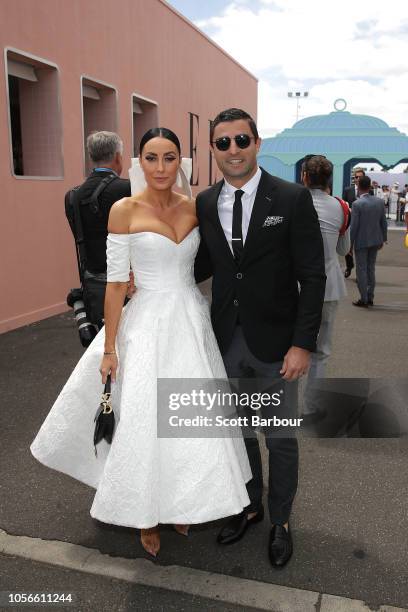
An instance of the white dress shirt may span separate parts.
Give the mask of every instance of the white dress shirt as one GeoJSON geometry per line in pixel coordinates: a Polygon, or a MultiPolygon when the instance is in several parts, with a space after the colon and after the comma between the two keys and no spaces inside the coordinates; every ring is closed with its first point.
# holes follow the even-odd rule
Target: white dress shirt
{"type": "MultiPolygon", "coordinates": [[[[233,186],[224,179],[224,184],[221,190],[218,200],[218,213],[220,222],[229,245],[232,252],[232,231],[233,209],[237,188],[233,186]]],[[[262,172],[259,167],[254,176],[244,185],[240,188],[244,193],[241,198],[242,204],[242,227],[243,243],[245,243],[255,198],[262,172]]]]}

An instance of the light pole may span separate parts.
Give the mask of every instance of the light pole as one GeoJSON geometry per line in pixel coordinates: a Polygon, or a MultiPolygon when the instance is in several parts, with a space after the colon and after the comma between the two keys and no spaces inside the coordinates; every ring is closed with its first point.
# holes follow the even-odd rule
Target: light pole
{"type": "Polygon", "coordinates": [[[287,94],[289,98],[295,98],[296,100],[296,123],[298,120],[299,116],[300,102],[300,98],[304,98],[308,97],[309,93],[308,91],[301,92],[297,91],[295,92],[288,92],[288,94],[287,94]]]}

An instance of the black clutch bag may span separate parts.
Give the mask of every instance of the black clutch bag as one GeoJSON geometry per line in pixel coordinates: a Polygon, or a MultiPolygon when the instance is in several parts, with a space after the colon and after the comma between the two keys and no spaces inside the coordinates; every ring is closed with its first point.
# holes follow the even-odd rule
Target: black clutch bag
{"type": "Polygon", "coordinates": [[[94,418],[95,423],[94,440],[95,455],[97,455],[96,445],[104,438],[111,445],[115,423],[115,419],[113,410],[111,404],[111,376],[108,375],[101,401],[94,418]]]}

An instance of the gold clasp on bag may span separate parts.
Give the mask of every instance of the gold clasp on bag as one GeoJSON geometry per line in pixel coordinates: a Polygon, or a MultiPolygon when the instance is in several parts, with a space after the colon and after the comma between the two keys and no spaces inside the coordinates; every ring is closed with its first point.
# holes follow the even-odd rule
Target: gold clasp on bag
{"type": "Polygon", "coordinates": [[[112,407],[110,402],[111,394],[112,393],[103,393],[102,396],[101,404],[103,407],[103,412],[104,414],[108,414],[112,412],[112,407]]]}

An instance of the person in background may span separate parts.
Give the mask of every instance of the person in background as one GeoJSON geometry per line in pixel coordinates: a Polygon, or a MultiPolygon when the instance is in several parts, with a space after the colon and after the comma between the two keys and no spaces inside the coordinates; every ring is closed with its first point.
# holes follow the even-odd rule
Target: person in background
{"type": "Polygon", "coordinates": [[[389,194],[390,196],[389,188],[388,186],[384,184],[378,194],[378,198],[379,197],[384,201],[384,205],[386,212],[387,218],[389,218],[389,194]]]}
{"type": "MultiPolygon", "coordinates": [[[[98,131],[90,134],[87,139],[87,150],[94,166],[91,172],[82,185],[76,190],[75,194],[80,203],[91,196],[102,180],[108,177],[112,179],[98,197],[99,210],[96,214],[88,205],[80,205],[89,272],[96,273],[106,273],[106,246],[108,218],[111,207],[117,201],[124,197],[131,197],[130,180],[120,178],[123,167],[123,143],[118,134],[106,131],[98,131]]],[[[75,229],[71,223],[69,215],[69,204],[67,200],[68,192],[66,196],[65,204],[66,212],[72,230],[75,236],[75,229]]]]}
{"type": "MultiPolygon", "coordinates": [[[[79,186],[67,192],[65,196],[65,213],[77,244],[81,269],[80,278],[87,315],[99,331],[103,324],[104,301],[107,265],[106,254],[106,243],[108,232],[108,219],[111,207],[116,201],[131,195],[130,180],[120,178],[123,167],[123,143],[118,134],[106,131],[92,132],[87,139],[87,150],[94,167],[85,181],[79,186]]],[[[129,285],[127,294],[130,298],[135,288],[129,285]]]]}
{"type": "Polygon", "coordinates": [[[354,247],[356,262],[356,270],[357,282],[360,294],[360,299],[352,302],[354,306],[367,308],[374,305],[375,273],[375,265],[378,251],[387,240],[387,224],[383,201],[369,193],[371,184],[370,177],[362,177],[359,182],[360,197],[354,204],[352,209],[350,234],[352,247],[354,247]]]}
{"type": "Polygon", "coordinates": [[[394,220],[398,220],[399,201],[400,197],[400,189],[399,182],[395,181],[393,185],[389,192],[389,213],[394,220]]]}
{"type": "Polygon", "coordinates": [[[373,180],[372,183],[372,187],[373,195],[379,197],[379,193],[381,190],[380,186],[379,186],[378,182],[373,180]]]}
{"type": "MultiPolygon", "coordinates": [[[[362,177],[365,176],[365,171],[361,168],[356,168],[354,171],[354,182],[349,186],[345,188],[343,195],[343,199],[349,204],[351,209],[355,200],[357,200],[360,194],[359,191],[359,182],[362,177]]],[[[345,259],[346,265],[346,269],[344,273],[345,278],[348,278],[351,274],[351,272],[354,267],[354,262],[352,250],[346,254],[345,259]]]]}
{"type": "Polygon", "coordinates": [[[317,341],[316,352],[311,354],[311,363],[307,379],[303,412],[304,425],[311,424],[319,415],[319,396],[315,388],[316,379],[325,377],[327,362],[332,350],[332,338],[335,319],[339,300],[348,294],[337,255],[344,255],[350,251],[350,231],[348,227],[350,211],[344,208],[347,204],[342,205],[339,200],[328,194],[333,172],[333,164],[323,156],[316,155],[304,158],[301,176],[303,184],[309,188],[318,217],[324,246],[326,284],[321,324],[317,341]]]}

